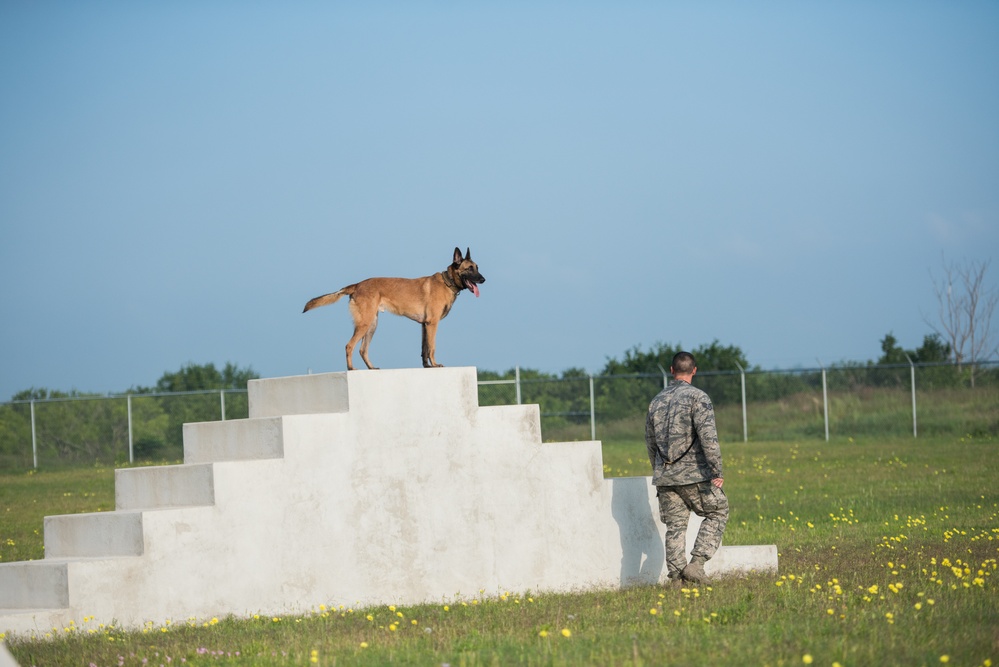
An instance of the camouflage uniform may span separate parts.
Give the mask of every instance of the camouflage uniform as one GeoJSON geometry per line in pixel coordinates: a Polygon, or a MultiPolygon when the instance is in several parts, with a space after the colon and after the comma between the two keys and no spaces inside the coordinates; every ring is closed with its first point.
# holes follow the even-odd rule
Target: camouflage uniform
{"type": "Polygon", "coordinates": [[[716,430],[713,406],[707,394],[684,381],[677,381],[659,393],[650,404],[646,424],[646,443],[653,474],[652,484],[657,487],[661,519],[666,527],[665,556],[669,577],[676,580],[687,563],[685,556],[685,539],[690,511],[704,518],[690,556],[703,562],[711,558],[719,548],[729,514],[728,500],[722,489],[714,486],[709,480],[722,477],[722,459],[716,430]]]}

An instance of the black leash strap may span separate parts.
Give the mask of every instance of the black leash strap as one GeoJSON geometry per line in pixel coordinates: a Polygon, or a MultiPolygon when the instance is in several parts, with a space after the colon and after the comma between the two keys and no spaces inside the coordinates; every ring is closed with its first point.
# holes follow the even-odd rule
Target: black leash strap
{"type": "Polygon", "coordinates": [[[694,443],[692,442],[684,452],[684,453],[672,461],[668,461],[665,456],[663,458],[665,465],[673,465],[684,457],[692,448],[694,443]]]}

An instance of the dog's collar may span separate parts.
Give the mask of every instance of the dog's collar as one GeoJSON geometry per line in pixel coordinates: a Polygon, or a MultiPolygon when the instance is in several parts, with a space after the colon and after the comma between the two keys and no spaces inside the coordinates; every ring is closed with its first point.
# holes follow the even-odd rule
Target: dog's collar
{"type": "Polygon", "coordinates": [[[448,270],[440,272],[445,283],[456,295],[460,293],[462,287],[458,286],[453,279],[452,279],[448,270]]]}

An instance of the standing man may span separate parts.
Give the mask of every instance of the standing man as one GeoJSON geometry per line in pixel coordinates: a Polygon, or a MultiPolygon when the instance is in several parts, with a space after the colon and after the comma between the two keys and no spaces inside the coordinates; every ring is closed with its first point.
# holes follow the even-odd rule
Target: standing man
{"type": "Polygon", "coordinates": [[[666,528],[665,553],[669,580],[674,581],[680,579],[697,583],[707,583],[703,565],[719,548],[729,515],[729,503],[723,490],[722,459],[717,434],[713,406],[707,394],[690,383],[697,370],[694,356],[682,350],[673,357],[670,370],[676,381],[658,394],[650,403],[646,425],[646,443],[660,506],[660,517],[666,528]],[[688,564],[685,557],[687,529],[690,511],[703,518],[688,564]]]}

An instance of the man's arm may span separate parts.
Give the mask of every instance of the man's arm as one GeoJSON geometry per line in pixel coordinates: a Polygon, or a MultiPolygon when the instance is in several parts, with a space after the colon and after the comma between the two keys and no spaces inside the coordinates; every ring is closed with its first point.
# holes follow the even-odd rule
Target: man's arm
{"type": "Polygon", "coordinates": [[[693,421],[709,471],[712,482],[720,488],[723,476],[722,457],[718,439],[713,406],[709,398],[705,395],[702,399],[696,402],[693,407],[693,421]]]}
{"type": "Polygon", "coordinates": [[[645,434],[645,438],[647,447],[647,451],[651,467],[655,470],[655,460],[658,452],[658,448],[655,433],[654,422],[651,408],[647,414],[645,434]]]}

